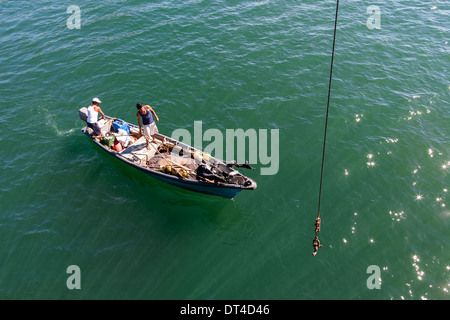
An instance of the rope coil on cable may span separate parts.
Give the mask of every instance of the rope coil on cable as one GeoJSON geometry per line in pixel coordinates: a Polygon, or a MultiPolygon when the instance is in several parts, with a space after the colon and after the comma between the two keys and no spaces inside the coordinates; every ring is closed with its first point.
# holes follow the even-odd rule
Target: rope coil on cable
{"type": "Polygon", "coordinates": [[[331,92],[331,88],[333,65],[334,60],[335,44],[336,34],[339,3],[339,0],[337,0],[336,5],[335,21],[334,30],[332,50],[331,61],[330,75],[329,82],[328,95],[326,115],[324,134],[323,147],[322,160],[320,181],[318,203],[318,214],[315,223],[315,236],[313,240],[313,247],[314,249],[313,256],[317,255],[318,249],[322,246],[318,237],[318,233],[320,232],[321,225],[320,212],[321,200],[322,186],[325,156],[326,138],[327,131],[329,110],[331,92]]]}

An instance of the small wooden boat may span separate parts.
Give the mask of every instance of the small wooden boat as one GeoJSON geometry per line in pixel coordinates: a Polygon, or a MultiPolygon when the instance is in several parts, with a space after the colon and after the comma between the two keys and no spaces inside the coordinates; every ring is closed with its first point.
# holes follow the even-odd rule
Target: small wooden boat
{"type": "MultiPolygon", "coordinates": [[[[95,144],[108,153],[127,164],[138,169],[151,176],[163,181],[186,189],[227,198],[232,198],[243,190],[254,190],[257,186],[256,182],[242,174],[232,166],[252,168],[247,165],[240,165],[233,162],[227,163],[190,146],[159,133],[155,135],[155,141],[141,134],[137,125],[127,123],[122,120],[105,115],[105,118],[98,121],[103,133],[103,138],[94,137],[92,129],[86,126],[81,131],[89,137],[95,144]],[[150,149],[147,148],[147,138],[150,142],[150,149]]],[[[80,110],[80,119],[85,120],[80,110]]]]}

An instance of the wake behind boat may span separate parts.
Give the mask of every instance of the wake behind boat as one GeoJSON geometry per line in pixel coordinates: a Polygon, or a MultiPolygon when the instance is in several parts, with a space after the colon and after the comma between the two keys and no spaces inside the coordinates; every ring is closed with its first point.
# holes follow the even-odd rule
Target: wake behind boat
{"type": "MultiPolygon", "coordinates": [[[[122,120],[105,115],[105,118],[98,121],[103,137],[100,138],[93,136],[93,130],[86,126],[81,131],[92,140],[96,145],[121,161],[138,169],[147,174],[165,182],[184,188],[199,192],[233,199],[241,190],[254,190],[257,186],[256,182],[237,171],[233,166],[252,168],[247,165],[239,165],[234,162],[226,163],[190,146],[159,133],[155,134],[155,141],[148,137],[141,134],[137,125],[127,123],[122,120]],[[150,148],[147,148],[147,139],[150,139],[150,148]]],[[[86,107],[79,110],[80,119],[86,121],[87,117],[86,107]]]]}

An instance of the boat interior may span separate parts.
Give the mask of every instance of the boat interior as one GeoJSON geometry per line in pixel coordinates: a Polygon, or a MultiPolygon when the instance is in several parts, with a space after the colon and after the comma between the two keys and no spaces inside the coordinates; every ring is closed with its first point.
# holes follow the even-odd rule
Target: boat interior
{"type": "Polygon", "coordinates": [[[93,136],[93,129],[86,127],[85,132],[93,139],[100,143],[111,152],[138,166],[154,171],[161,172],[178,177],[184,180],[189,180],[202,181],[217,184],[237,185],[243,187],[248,187],[254,184],[251,179],[246,177],[236,170],[231,165],[227,165],[211,156],[181,142],[172,139],[158,133],[154,135],[154,140],[150,137],[142,135],[139,131],[139,127],[126,123],[119,119],[106,117],[106,119],[101,119],[97,122],[101,128],[102,133],[102,137],[93,136]],[[117,124],[117,120],[122,121],[124,125],[118,128],[117,124]],[[149,142],[149,147],[147,147],[147,139],[149,142]]]}

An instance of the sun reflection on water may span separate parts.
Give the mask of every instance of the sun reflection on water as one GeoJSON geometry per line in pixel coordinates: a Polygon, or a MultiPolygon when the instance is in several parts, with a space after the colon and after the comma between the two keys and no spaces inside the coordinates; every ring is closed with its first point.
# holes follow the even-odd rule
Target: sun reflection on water
{"type": "Polygon", "coordinates": [[[419,261],[420,263],[420,258],[416,255],[415,255],[411,258],[413,258],[413,263],[412,265],[415,269],[417,276],[418,280],[423,280],[423,276],[425,275],[424,271],[420,270],[419,261]]]}
{"type": "Polygon", "coordinates": [[[400,220],[405,219],[405,215],[404,211],[397,212],[389,211],[389,215],[391,216],[392,221],[396,221],[399,222],[400,220]]]}
{"type": "Polygon", "coordinates": [[[367,162],[367,166],[371,167],[374,166],[375,166],[375,162],[371,159],[373,159],[373,154],[369,154],[368,153],[367,158],[369,161],[367,162]]]}

